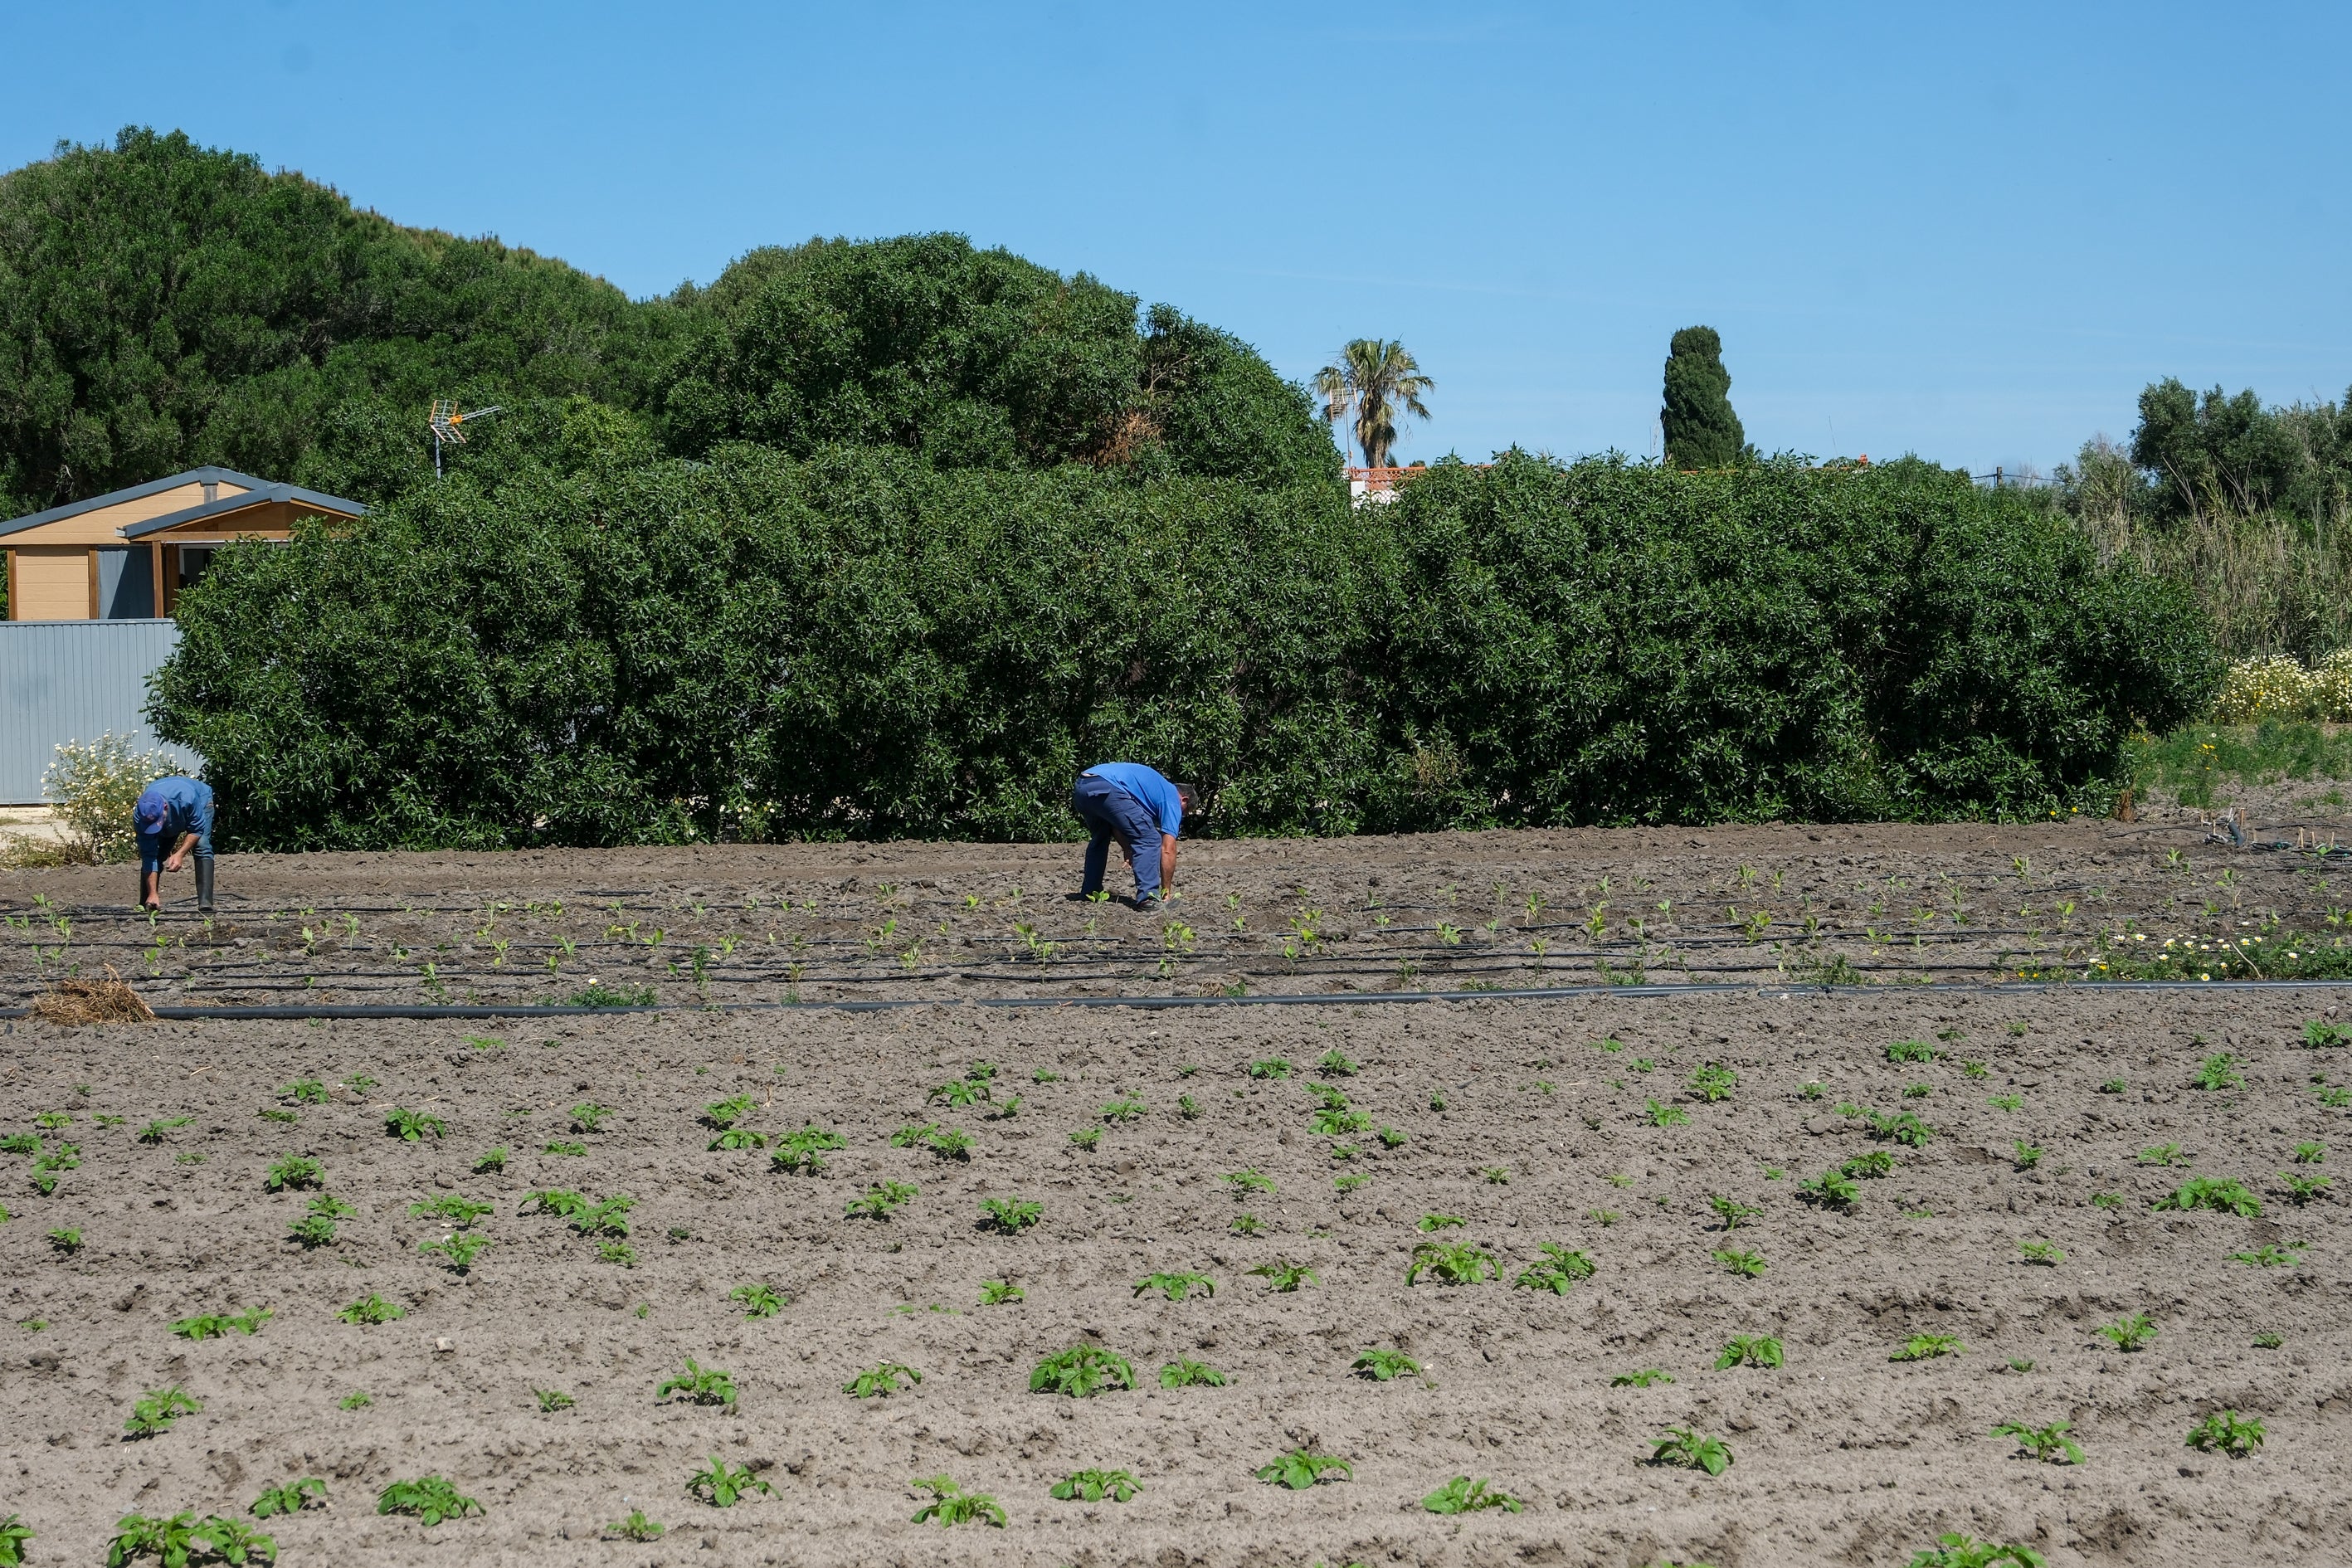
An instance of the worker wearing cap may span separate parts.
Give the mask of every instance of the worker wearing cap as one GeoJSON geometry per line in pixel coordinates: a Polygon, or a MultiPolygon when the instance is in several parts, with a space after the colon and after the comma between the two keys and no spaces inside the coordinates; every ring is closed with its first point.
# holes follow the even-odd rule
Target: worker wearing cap
{"type": "Polygon", "coordinates": [[[193,850],[199,911],[213,911],[215,861],[212,839],[215,797],[213,788],[200,781],[182,774],[157,779],[140,796],[134,808],[134,825],[139,847],[141,869],[140,903],[144,910],[161,910],[161,873],[179,870],[193,850]]]}
{"type": "Polygon", "coordinates": [[[1091,830],[1081,893],[1090,898],[1103,889],[1109,844],[1116,838],[1134,872],[1139,906],[1172,894],[1179,840],[1184,816],[1193,802],[1190,786],[1173,782],[1146,764],[1110,762],[1086,770],[1074,783],[1071,807],[1091,830]]]}

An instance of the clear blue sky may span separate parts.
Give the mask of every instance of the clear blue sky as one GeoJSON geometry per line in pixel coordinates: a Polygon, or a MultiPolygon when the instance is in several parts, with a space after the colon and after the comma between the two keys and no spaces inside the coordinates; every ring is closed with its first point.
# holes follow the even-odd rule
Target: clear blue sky
{"type": "Polygon", "coordinates": [[[2167,374],[2284,400],[2341,397],[2352,375],[2349,195],[2340,153],[2352,68],[2352,6],[2289,5],[1360,6],[1037,5],[62,5],[0,2],[10,69],[0,100],[0,165],[143,122],[303,172],[397,220],[530,245],[643,295],[712,276],[748,247],[818,236],[953,229],[1225,325],[1303,378],[1350,336],[1400,337],[1438,382],[1432,423],[1410,431],[1400,455],[1651,448],[1665,341],[1685,323],[1717,326],[1749,438],[1767,450],[1922,455],[1974,468],[2063,461],[2093,432],[2127,435],[2140,387],[2167,374]]]}

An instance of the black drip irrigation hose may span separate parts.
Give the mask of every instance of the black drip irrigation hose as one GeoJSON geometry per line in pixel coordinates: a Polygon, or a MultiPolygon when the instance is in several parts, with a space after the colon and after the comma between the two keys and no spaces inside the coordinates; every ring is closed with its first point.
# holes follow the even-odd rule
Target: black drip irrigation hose
{"type": "MultiPolygon", "coordinates": [[[[588,1016],[698,1015],[751,1012],[862,1012],[924,1008],[1003,1008],[1123,1007],[1143,1010],[1297,1005],[1357,1006],[1404,1004],[1512,1002],[1740,994],[1776,998],[1970,993],[2009,994],[2048,992],[2281,991],[2352,988],[2352,979],[2311,980],[1987,982],[1925,982],[1871,987],[1742,984],[1727,983],[1577,986],[1466,991],[1252,994],[1241,996],[1124,995],[1068,997],[928,998],[914,997],[606,1007],[519,1005],[375,1005],[160,1006],[152,1010],[165,1021],[383,1020],[532,1018],[588,1016]]],[[[29,1008],[0,1008],[0,1019],[26,1018],[29,1008]]]]}

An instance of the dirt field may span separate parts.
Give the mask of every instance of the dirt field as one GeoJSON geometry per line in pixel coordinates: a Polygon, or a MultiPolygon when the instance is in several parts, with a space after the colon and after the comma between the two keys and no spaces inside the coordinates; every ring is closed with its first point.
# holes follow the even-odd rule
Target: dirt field
{"type": "MultiPolygon", "coordinates": [[[[1862,990],[1200,1008],[687,1012],[464,1021],[205,1022],[64,1031],[19,1020],[0,1041],[0,1131],[79,1151],[43,1197],[33,1153],[3,1154],[0,1508],[37,1530],[29,1561],[97,1563],[121,1514],[239,1513],[267,1485],[320,1476],[328,1500],[273,1527],[289,1563],[1457,1563],[1904,1564],[1947,1530],[2032,1547],[2057,1565],[2352,1561],[2352,1350],[2342,1204],[2289,1190],[2344,1159],[2352,1048],[2308,1044],[2306,1024],[2352,1021],[2344,990],[1862,990]],[[1085,1343],[1127,1357],[1139,1386],[1082,1398],[1028,1391],[1041,1358],[1085,1343]],[[777,1170],[769,1147],[719,1148],[706,1109],[741,1095],[740,1132],[836,1131],[820,1172],[777,1170]],[[433,1527],[373,1510],[388,1484],[445,1475],[485,1511],[433,1527]],[[946,1475],[1003,1506],[1005,1527],[916,1525],[919,1479],[946,1475]],[[2242,1459],[2185,1446],[2190,1427],[2223,1410],[2261,1420],[2265,1441],[2242,1459]],[[1489,1253],[1499,1277],[1407,1284],[1417,1244],[1489,1253]],[[1421,1500],[1455,1475],[1486,1479],[1525,1508],[1441,1517],[1421,1500]],[[2153,1207],[2195,1177],[2241,1179],[2259,1215],[2153,1207]],[[1143,1489],[1127,1503],[1055,1500],[1054,1483],[1093,1467],[1130,1470],[1143,1489]],[[774,1488],[721,1510],[686,1491],[713,1455],[774,1488]],[[1729,1444],[1726,1472],[1646,1462],[1670,1426],[1729,1444]],[[1994,1426],[2069,1423],[2084,1463],[2036,1463],[1994,1426]],[[165,1431],[125,1436],[141,1394],[180,1384],[203,1406],[165,1431]],[[689,1361],[732,1374],[733,1409],[656,1396],[689,1361]],[[1253,1475],[1300,1447],[1354,1467],[1296,1492],[1253,1475]],[[1582,1252],[1593,1272],[1558,1291],[1515,1284],[1551,1245],[1582,1252]],[[543,1189],[635,1201],[572,1225],[526,1201],[543,1189]],[[175,1321],[265,1307],[259,1331],[190,1342],[175,1321]],[[860,1400],[843,1386],[879,1363],[920,1370],[920,1385],[860,1400]],[[321,1191],[354,1211],[314,1247],[288,1238],[321,1191]],[[1777,1338],[1785,1364],[1716,1369],[1734,1335],[1777,1338]],[[1423,1374],[1378,1383],[1350,1366],[1376,1347],[1414,1357],[1423,1374]],[[418,1247],[456,1233],[489,1238],[464,1275],[418,1247]],[[1798,1186],[1880,1152],[1846,1203],[1798,1186]],[[597,1538],[635,1507],[670,1528],[651,1544],[597,1538]],[[411,1207],[451,1197],[490,1205],[466,1233],[411,1207]],[[1041,1204],[1017,1235],[982,1226],[983,1199],[1041,1204]],[[267,1190],[273,1163],[315,1157],[322,1187],[267,1190]],[[1218,1368],[1224,1386],[1160,1387],[1179,1357],[1218,1368]],[[1154,1272],[1208,1275],[1179,1302],[1133,1287],[1154,1272]],[[844,1209],[888,1183],[916,1189],[883,1219],[844,1209]],[[971,1135],[962,1156],[892,1136],[925,1125],[971,1135]],[[335,1314],[373,1294],[405,1314],[368,1327],[335,1314]],[[2132,1352],[2100,1331],[2137,1313],[2155,1331],[2132,1352]],[[410,1142],[386,1131],[400,1109],[446,1123],[410,1142]],[[756,1284],[784,1303],[755,1319],[730,1293],[756,1284]],[[1916,1336],[1944,1336],[1950,1353],[1893,1361],[1916,1336]],[[1736,1076],[1714,1101],[1693,1083],[1710,1064],[1736,1076]],[[933,1092],[961,1080],[990,1091],[961,1107],[933,1092]],[[1310,1267],[1289,1293],[1253,1268],[1310,1267]],[[992,1279],[1026,1299],[981,1305],[992,1279]]],[[[1060,901],[1069,850],[954,847],[224,861],[246,931],[311,921],[314,950],[259,972],[295,985],[321,959],[320,910],[371,906],[354,944],[448,941],[452,991],[530,997],[596,979],[694,1000],[692,975],[614,968],[624,939],[551,983],[487,956],[526,904],[564,902],[533,942],[638,918],[693,934],[765,931],[746,898],[821,904],[779,931],[860,944],[818,969],[703,976],[712,1001],[828,995],[1392,988],[1399,951],[1458,983],[1546,973],[1529,943],[1602,901],[1609,942],[1643,905],[1769,907],[1775,929],[1638,938],[1760,982],[1823,952],[1979,980],[2038,913],[2074,901],[2079,923],[2325,917],[2328,861],[2095,826],[2043,829],[1791,829],[1202,847],[1186,858],[1192,900],[1246,921],[1227,949],[1160,968],[1160,922],[1060,901]],[[1048,942],[1091,917],[1118,951],[1097,973],[956,947],[1019,918],[1048,942]],[[1891,878],[1930,888],[1940,946],[1859,940],[1891,878]],[[862,942],[893,910],[905,925],[950,923],[940,974],[862,942]],[[1302,907],[1325,910],[1326,950],[1284,961],[1276,931],[1302,907]],[[1496,881],[1556,912],[1481,931],[1496,881]],[[1378,908],[1479,933],[1455,944],[1374,924],[1378,908]]],[[[21,988],[110,939],[94,908],[124,873],[54,872],[0,884],[11,914],[74,921],[68,957],[20,961],[21,988]]],[[[363,995],[372,975],[414,973],[371,948],[306,989],[363,995]]],[[[1594,979],[1590,952],[1548,977],[1594,979]]]]}

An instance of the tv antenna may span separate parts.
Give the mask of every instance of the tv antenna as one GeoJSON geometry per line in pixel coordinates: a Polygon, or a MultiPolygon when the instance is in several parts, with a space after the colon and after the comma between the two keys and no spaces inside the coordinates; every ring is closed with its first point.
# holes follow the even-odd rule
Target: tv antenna
{"type": "Polygon", "coordinates": [[[461,411],[458,401],[453,398],[436,398],[432,403],[428,426],[435,441],[436,472],[437,480],[443,474],[443,449],[445,444],[462,445],[467,440],[464,426],[467,421],[485,419],[502,411],[499,405],[470,411],[461,411]]]}

